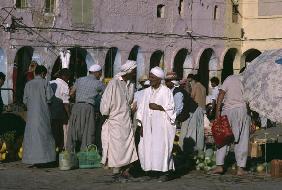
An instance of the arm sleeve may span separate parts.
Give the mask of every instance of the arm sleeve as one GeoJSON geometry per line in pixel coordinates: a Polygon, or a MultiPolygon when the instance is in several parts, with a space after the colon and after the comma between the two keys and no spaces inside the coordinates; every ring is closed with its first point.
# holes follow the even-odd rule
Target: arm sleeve
{"type": "Polygon", "coordinates": [[[52,89],[49,83],[50,82],[46,82],[46,97],[47,103],[51,103],[52,98],[54,94],[52,89]]]}
{"type": "Polygon", "coordinates": [[[112,100],[113,92],[113,82],[111,81],[107,86],[102,96],[101,102],[100,105],[100,111],[102,115],[109,115],[110,113],[112,100]]]}
{"type": "Polygon", "coordinates": [[[62,92],[62,99],[64,104],[68,104],[69,102],[69,97],[70,99],[69,92],[69,88],[67,87],[65,87],[62,92]]]}
{"type": "Polygon", "coordinates": [[[28,92],[29,91],[28,88],[29,87],[28,82],[25,86],[24,90],[23,103],[26,104],[27,104],[28,100],[28,95],[29,97],[28,92]]]}
{"type": "Polygon", "coordinates": [[[177,116],[182,112],[183,106],[183,94],[181,92],[177,92],[179,93],[176,93],[173,97],[175,105],[175,109],[176,115],[177,116]]]}

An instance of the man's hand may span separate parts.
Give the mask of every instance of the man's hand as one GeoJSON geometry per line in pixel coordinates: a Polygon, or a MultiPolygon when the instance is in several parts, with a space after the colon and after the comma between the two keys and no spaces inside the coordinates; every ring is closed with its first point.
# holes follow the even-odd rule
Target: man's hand
{"type": "Polygon", "coordinates": [[[153,110],[165,111],[164,110],[164,108],[160,105],[153,103],[149,103],[149,108],[153,110]]]}

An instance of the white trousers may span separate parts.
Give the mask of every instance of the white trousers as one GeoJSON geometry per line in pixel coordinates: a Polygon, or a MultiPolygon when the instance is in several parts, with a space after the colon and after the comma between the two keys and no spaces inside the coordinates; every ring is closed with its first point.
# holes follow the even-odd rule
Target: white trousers
{"type": "MultiPolygon", "coordinates": [[[[228,110],[223,110],[222,114],[220,115],[227,115],[231,128],[235,138],[235,145],[234,149],[236,161],[238,167],[246,167],[247,158],[248,156],[249,134],[249,129],[251,122],[250,116],[247,113],[247,109],[244,105],[244,107],[241,107],[228,110]]],[[[217,150],[216,155],[216,165],[224,165],[224,160],[226,155],[227,155],[229,148],[227,145],[217,150]]]]}

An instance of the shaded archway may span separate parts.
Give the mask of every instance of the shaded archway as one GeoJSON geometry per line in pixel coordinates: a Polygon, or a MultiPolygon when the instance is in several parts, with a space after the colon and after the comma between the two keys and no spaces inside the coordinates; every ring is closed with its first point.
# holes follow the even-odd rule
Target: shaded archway
{"type": "Polygon", "coordinates": [[[134,46],[131,50],[129,55],[128,60],[132,60],[136,61],[137,65],[137,72],[136,79],[138,80],[145,72],[145,70],[144,57],[140,47],[136,45],[137,46],[134,46]]]}
{"type": "Polygon", "coordinates": [[[243,66],[246,66],[246,64],[252,61],[261,54],[261,51],[260,51],[256,49],[251,49],[247,50],[247,51],[243,53],[242,58],[243,66]]]}
{"type": "MultiPolygon", "coordinates": [[[[86,57],[88,53],[87,50],[84,49],[79,47],[69,48],[70,52],[70,58],[69,69],[71,73],[70,84],[71,85],[73,84],[76,79],[87,75],[87,71],[86,57]]],[[[57,76],[58,71],[62,68],[62,65],[60,57],[58,57],[55,62],[52,69],[51,76],[51,80],[54,80],[57,76]]]]}
{"type": "Polygon", "coordinates": [[[108,51],[106,55],[105,61],[104,76],[106,78],[112,78],[119,70],[119,68],[121,64],[121,56],[119,51],[118,48],[114,47],[111,47],[108,51]]]}
{"type": "Polygon", "coordinates": [[[237,53],[238,52],[236,48],[233,48],[229,49],[226,53],[224,57],[223,64],[223,69],[221,75],[221,82],[223,83],[224,80],[229,76],[234,74],[234,64],[233,64],[236,57],[237,53]]]}
{"type": "Polygon", "coordinates": [[[151,55],[150,62],[150,69],[157,66],[161,67],[165,66],[163,64],[163,59],[164,55],[163,51],[159,50],[156,51],[152,53],[154,54],[151,55]]]}
{"type": "Polygon", "coordinates": [[[22,103],[23,100],[24,88],[27,81],[27,79],[26,75],[30,64],[32,59],[33,53],[34,51],[32,47],[28,46],[24,46],[17,51],[14,63],[15,63],[13,71],[13,84],[14,94],[14,98],[17,103],[22,103]]]}
{"type": "Polygon", "coordinates": [[[217,61],[214,50],[210,48],[204,50],[199,60],[199,66],[198,73],[200,80],[200,82],[204,85],[207,90],[207,94],[208,93],[209,85],[209,73],[211,69],[212,71],[216,70],[217,65],[217,61]]]}
{"type": "Polygon", "coordinates": [[[180,49],[177,53],[174,59],[173,67],[173,71],[176,72],[178,79],[182,79],[183,78],[184,70],[184,64],[188,54],[188,50],[184,48],[182,49],[180,49]]]}

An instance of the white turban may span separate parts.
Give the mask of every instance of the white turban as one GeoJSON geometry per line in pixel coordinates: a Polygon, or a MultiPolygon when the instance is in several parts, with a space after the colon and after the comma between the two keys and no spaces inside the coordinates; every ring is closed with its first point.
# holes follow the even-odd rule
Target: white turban
{"type": "Polygon", "coordinates": [[[122,76],[131,72],[137,67],[137,65],[136,61],[131,60],[127,60],[126,63],[121,66],[120,71],[117,75],[118,76],[122,76]]]}
{"type": "Polygon", "coordinates": [[[152,68],[150,72],[153,74],[157,77],[161,79],[164,79],[165,75],[164,72],[160,67],[156,66],[157,67],[152,68]]]}
{"type": "Polygon", "coordinates": [[[89,72],[95,72],[103,70],[102,69],[102,67],[100,65],[96,64],[92,65],[91,65],[89,69],[89,72]]]}

